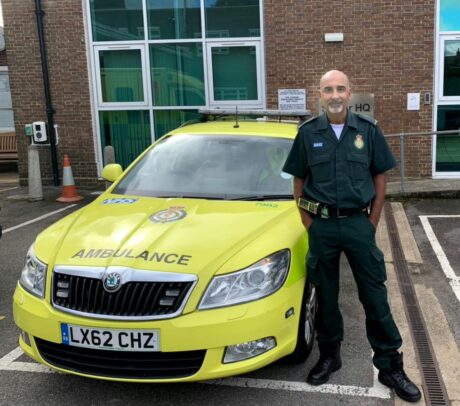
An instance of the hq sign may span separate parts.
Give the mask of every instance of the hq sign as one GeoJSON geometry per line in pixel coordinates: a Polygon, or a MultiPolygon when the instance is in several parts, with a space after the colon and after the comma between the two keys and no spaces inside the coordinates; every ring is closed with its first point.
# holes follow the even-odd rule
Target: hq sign
{"type": "MultiPolygon", "coordinates": [[[[360,114],[365,114],[374,117],[374,94],[370,93],[357,93],[353,94],[350,102],[349,107],[352,112],[360,114]]],[[[320,111],[323,111],[321,105],[321,101],[319,101],[320,111]]]]}

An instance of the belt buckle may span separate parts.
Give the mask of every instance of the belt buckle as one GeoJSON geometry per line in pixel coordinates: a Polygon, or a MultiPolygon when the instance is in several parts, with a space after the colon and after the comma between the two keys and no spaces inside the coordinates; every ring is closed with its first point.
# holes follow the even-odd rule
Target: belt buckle
{"type": "Polygon", "coordinates": [[[325,219],[329,218],[329,213],[328,208],[329,207],[326,206],[322,207],[322,208],[320,212],[321,215],[319,216],[323,219],[325,219]]]}
{"type": "Polygon", "coordinates": [[[311,213],[316,215],[318,213],[319,203],[315,203],[303,198],[299,198],[298,201],[298,206],[303,209],[311,213]]]}
{"type": "Polygon", "coordinates": [[[319,203],[315,203],[308,201],[307,210],[308,211],[313,214],[317,214],[318,213],[319,203]]]}

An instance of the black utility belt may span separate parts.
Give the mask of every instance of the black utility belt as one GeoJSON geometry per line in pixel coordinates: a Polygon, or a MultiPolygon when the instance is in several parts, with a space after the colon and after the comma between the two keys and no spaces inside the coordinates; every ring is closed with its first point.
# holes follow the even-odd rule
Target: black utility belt
{"type": "Polygon", "coordinates": [[[335,208],[319,202],[315,202],[301,197],[298,200],[298,207],[299,207],[307,211],[315,217],[326,218],[344,218],[359,214],[368,213],[368,205],[360,208],[335,208]]]}

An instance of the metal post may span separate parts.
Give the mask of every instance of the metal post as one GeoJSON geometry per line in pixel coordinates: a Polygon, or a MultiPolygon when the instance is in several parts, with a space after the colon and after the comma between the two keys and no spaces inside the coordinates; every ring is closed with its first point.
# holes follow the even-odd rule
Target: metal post
{"type": "Polygon", "coordinates": [[[43,200],[43,192],[42,187],[40,167],[39,156],[39,147],[33,144],[28,147],[28,179],[29,197],[29,201],[34,201],[43,200]]]}
{"type": "Polygon", "coordinates": [[[401,193],[405,194],[404,184],[405,172],[404,153],[404,134],[402,133],[398,136],[400,136],[400,189],[401,193]]]}

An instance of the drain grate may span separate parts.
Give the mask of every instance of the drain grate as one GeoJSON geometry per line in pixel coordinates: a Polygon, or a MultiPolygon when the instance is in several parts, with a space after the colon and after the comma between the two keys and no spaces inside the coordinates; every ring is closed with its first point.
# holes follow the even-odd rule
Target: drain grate
{"type": "Polygon", "coordinates": [[[426,404],[435,406],[440,405],[450,405],[445,386],[442,379],[423,317],[416,297],[416,293],[411,279],[410,274],[404,255],[399,235],[397,231],[396,223],[390,203],[385,203],[385,217],[389,234],[395,269],[400,287],[407,316],[411,330],[417,357],[418,364],[421,371],[423,383],[423,388],[426,404]]]}

